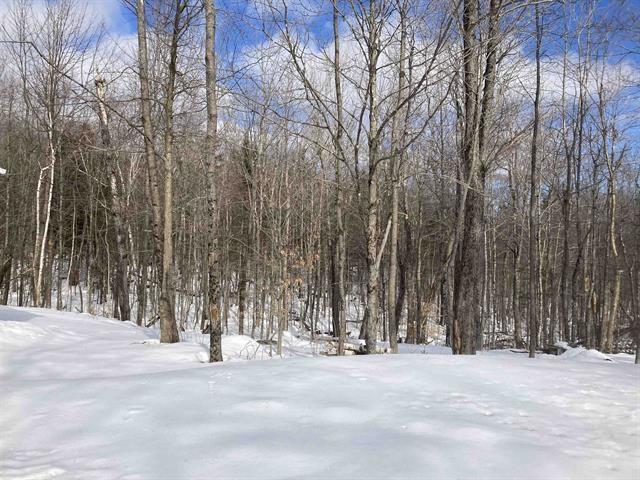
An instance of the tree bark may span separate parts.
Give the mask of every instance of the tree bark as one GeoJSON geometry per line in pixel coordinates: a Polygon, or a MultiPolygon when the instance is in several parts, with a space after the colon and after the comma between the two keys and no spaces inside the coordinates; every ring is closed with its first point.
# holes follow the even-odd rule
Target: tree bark
{"type": "Polygon", "coordinates": [[[111,214],[115,229],[116,237],[116,272],[113,284],[114,297],[118,311],[118,318],[123,321],[130,321],[129,287],[127,277],[128,265],[128,252],[126,244],[126,229],[124,223],[124,213],[126,209],[122,200],[122,188],[118,173],[117,158],[112,149],[111,138],[108,123],[108,118],[105,100],[106,84],[104,78],[96,77],[95,82],[98,103],[98,109],[102,143],[106,151],[107,169],[109,173],[109,197],[111,214]]]}
{"type": "Polygon", "coordinates": [[[155,137],[152,119],[151,99],[150,92],[149,65],[147,47],[145,4],[145,0],[138,0],[136,4],[139,74],[141,93],[141,105],[145,152],[149,178],[149,187],[152,211],[154,244],[154,252],[162,272],[160,280],[161,295],[159,312],[160,316],[160,342],[165,343],[173,343],[179,341],[178,333],[173,308],[173,303],[168,296],[167,286],[163,284],[165,279],[164,230],[159,181],[160,177],[156,159],[155,137]]]}
{"type": "Polygon", "coordinates": [[[538,339],[539,320],[538,315],[540,273],[539,268],[539,185],[538,142],[540,119],[541,71],[542,21],[537,3],[535,9],[536,35],[536,85],[534,103],[534,110],[533,131],[531,147],[530,190],[529,215],[529,358],[535,358],[538,339]]]}
{"type": "Polygon", "coordinates": [[[207,114],[206,149],[205,157],[207,185],[207,263],[208,289],[206,293],[208,298],[210,329],[210,362],[219,362],[223,360],[221,335],[222,330],[219,307],[220,284],[218,236],[217,228],[218,212],[218,206],[216,182],[216,176],[219,169],[219,159],[217,126],[218,110],[217,101],[215,37],[216,33],[216,13],[214,0],[205,0],[205,57],[206,79],[207,114]]]}
{"type": "Polygon", "coordinates": [[[476,34],[478,19],[478,3],[474,0],[465,0],[463,6],[463,59],[464,81],[464,126],[462,152],[462,185],[458,185],[457,192],[458,201],[457,224],[463,226],[461,231],[456,228],[457,246],[457,252],[454,267],[454,289],[452,331],[452,348],[454,354],[475,354],[474,325],[479,313],[479,296],[478,287],[479,281],[477,260],[478,242],[478,204],[480,200],[475,193],[478,187],[478,173],[477,128],[479,89],[478,60],[479,56],[479,44],[476,34]]]}
{"type": "Polygon", "coordinates": [[[367,42],[368,52],[368,83],[367,88],[369,121],[368,146],[368,176],[367,180],[368,190],[366,217],[366,236],[367,252],[366,259],[368,276],[367,281],[367,296],[365,314],[366,323],[365,332],[365,351],[369,354],[376,354],[379,314],[378,308],[379,294],[379,272],[378,249],[379,232],[378,219],[379,194],[378,189],[378,160],[379,140],[377,128],[378,112],[377,96],[378,44],[378,29],[376,28],[377,2],[371,1],[367,21],[369,30],[367,42]]]}
{"type": "Polygon", "coordinates": [[[342,144],[343,130],[343,107],[340,47],[339,14],[336,0],[332,1],[334,48],[334,79],[336,99],[336,125],[334,138],[335,154],[335,164],[336,186],[335,199],[336,221],[335,244],[334,248],[335,256],[334,260],[337,285],[333,293],[336,295],[335,306],[337,310],[337,324],[339,328],[336,334],[338,338],[338,355],[344,355],[344,349],[346,337],[346,310],[345,297],[346,293],[345,282],[346,260],[346,245],[343,208],[344,200],[342,181],[342,164],[346,162],[342,144]]]}
{"type": "MultiPolygon", "coordinates": [[[[398,248],[399,226],[399,188],[404,136],[405,126],[401,124],[402,109],[399,109],[394,116],[392,124],[393,150],[391,157],[391,179],[392,183],[391,206],[391,231],[389,261],[389,272],[387,306],[388,310],[387,317],[389,321],[389,337],[391,352],[398,353],[396,313],[397,292],[398,248]]],[[[406,13],[407,5],[405,0],[400,7],[400,43],[398,73],[398,88],[397,101],[398,107],[403,103],[405,91],[406,20],[406,13]]]]}
{"type": "Polygon", "coordinates": [[[161,342],[173,343],[179,341],[179,337],[175,317],[175,289],[174,268],[173,219],[173,116],[178,48],[178,40],[181,30],[181,15],[187,3],[182,0],[175,0],[175,9],[169,54],[168,75],[165,87],[164,114],[165,118],[164,139],[164,179],[162,253],[162,274],[160,303],[159,307],[161,319],[161,342]],[[170,320],[163,322],[162,318],[170,320]]]}

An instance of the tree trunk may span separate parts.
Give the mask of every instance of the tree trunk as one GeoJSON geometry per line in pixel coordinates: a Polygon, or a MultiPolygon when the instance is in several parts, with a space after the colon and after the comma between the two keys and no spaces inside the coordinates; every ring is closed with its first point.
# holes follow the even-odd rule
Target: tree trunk
{"type": "MultiPolygon", "coordinates": [[[[400,175],[405,136],[404,134],[406,130],[400,120],[404,109],[400,108],[394,116],[392,124],[393,150],[391,158],[391,179],[392,183],[391,206],[391,231],[389,261],[388,294],[387,302],[389,325],[389,337],[391,352],[398,353],[396,313],[397,292],[398,248],[399,226],[399,199],[400,175]]],[[[401,107],[405,94],[405,67],[406,45],[406,15],[407,3],[403,2],[400,9],[400,45],[399,56],[397,105],[401,107]]]]}
{"type": "Polygon", "coordinates": [[[377,14],[377,2],[370,2],[369,22],[368,55],[368,103],[369,122],[368,145],[368,189],[366,217],[366,241],[367,251],[366,260],[368,276],[367,281],[367,296],[365,314],[365,349],[368,354],[376,353],[379,314],[378,310],[379,292],[379,278],[378,239],[379,235],[378,216],[379,195],[378,188],[378,159],[379,141],[377,129],[377,119],[378,111],[377,98],[378,44],[377,31],[374,27],[377,14]]]}
{"type": "Polygon", "coordinates": [[[117,318],[123,321],[130,321],[129,287],[127,278],[128,264],[128,252],[126,244],[126,230],[123,218],[126,208],[122,199],[122,188],[118,173],[117,158],[112,149],[105,98],[106,87],[105,80],[97,76],[95,83],[99,106],[98,110],[102,142],[106,151],[107,169],[109,173],[109,196],[111,213],[116,235],[116,271],[113,290],[118,312],[117,318]]]}
{"type": "Polygon", "coordinates": [[[346,161],[342,145],[343,129],[343,103],[342,90],[340,46],[339,13],[337,5],[337,0],[333,0],[332,4],[334,47],[334,82],[336,98],[336,123],[334,136],[336,188],[335,196],[336,226],[334,245],[334,258],[336,287],[334,291],[338,331],[336,333],[338,340],[338,355],[344,355],[344,348],[346,337],[346,314],[345,293],[346,247],[343,209],[344,197],[342,182],[342,164],[346,161]]]}
{"type": "Polygon", "coordinates": [[[452,331],[452,348],[454,354],[475,354],[474,326],[479,314],[479,294],[478,290],[479,280],[477,258],[479,234],[478,229],[479,225],[478,204],[481,199],[477,197],[479,163],[477,145],[477,128],[479,89],[478,61],[480,54],[476,31],[478,23],[478,3],[474,0],[464,0],[463,11],[463,59],[464,81],[464,128],[462,144],[462,184],[457,187],[457,213],[455,239],[457,253],[454,266],[454,289],[452,331]]]}
{"type": "Polygon", "coordinates": [[[241,270],[239,278],[238,289],[238,335],[244,335],[245,327],[244,329],[245,320],[247,283],[247,260],[243,259],[241,262],[241,270]]]}
{"type": "Polygon", "coordinates": [[[206,151],[205,155],[207,183],[207,257],[208,289],[206,293],[208,298],[210,329],[210,362],[218,362],[223,360],[221,335],[222,331],[219,308],[219,297],[220,291],[218,235],[217,228],[218,210],[216,180],[219,159],[218,148],[217,122],[218,112],[217,101],[215,40],[216,28],[216,14],[214,0],[205,0],[205,57],[206,79],[207,113],[206,151]]]}
{"type": "MultiPolygon", "coordinates": [[[[145,4],[145,0],[137,0],[136,16],[137,14],[139,75],[141,91],[141,107],[146,159],[149,177],[150,195],[152,209],[154,244],[154,252],[160,267],[161,274],[160,283],[161,292],[159,313],[160,317],[160,342],[165,343],[173,343],[179,341],[172,302],[165,284],[166,268],[164,264],[167,259],[172,260],[167,253],[172,254],[166,251],[163,237],[166,230],[171,231],[171,225],[167,229],[163,225],[163,219],[160,195],[159,176],[156,158],[155,137],[152,120],[152,114],[147,46],[145,4]]],[[[167,199],[167,191],[164,198],[167,199]]],[[[171,197],[171,190],[168,194],[171,197]]]]}
{"type": "Polygon", "coordinates": [[[531,148],[530,191],[529,214],[529,357],[534,359],[537,347],[539,322],[538,316],[539,290],[539,228],[539,168],[537,154],[540,118],[541,72],[541,65],[540,61],[542,36],[542,23],[537,3],[535,7],[536,27],[536,86],[534,102],[534,109],[533,132],[531,148]]]}

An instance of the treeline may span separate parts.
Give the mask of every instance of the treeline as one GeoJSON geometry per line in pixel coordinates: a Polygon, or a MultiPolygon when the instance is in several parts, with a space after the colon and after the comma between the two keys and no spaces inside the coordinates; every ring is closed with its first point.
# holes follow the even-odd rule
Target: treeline
{"type": "Polygon", "coordinates": [[[609,352],[637,347],[640,330],[640,173],[637,115],[640,102],[636,20],[630,4],[606,2],[525,2],[505,0],[398,0],[290,2],[264,1],[245,6],[216,5],[212,0],[124,1],[136,33],[118,37],[91,22],[83,3],[70,0],[37,3],[15,0],[3,18],[0,76],[0,166],[8,170],[0,179],[0,303],[101,313],[147,326],[159,322],[162,341],[177,341],[179,330],[196,329],[211,333],[211,360],[221,360],[220,336],[232,322],[240,333],[279,342],[293,319],[312,334],[329,328],[342,355],[347,333],[365,338],[367,353],[379,351],[375,341],[423,343],[430,340],[427,325],[442,324],[454,352],[471,354],[483,348],[527,347],[531,354],[562,339],[609,352]]]}

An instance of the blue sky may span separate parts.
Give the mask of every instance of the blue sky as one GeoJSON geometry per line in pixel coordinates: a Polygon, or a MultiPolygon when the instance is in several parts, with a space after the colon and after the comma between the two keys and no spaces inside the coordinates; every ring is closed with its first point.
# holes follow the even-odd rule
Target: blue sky
{"type": "MultiPolygon", "coordinates": [[[[254,0],[218,0],[220,32],[226,39],[234,39],[234,43],[238,46],[246,45],[261,41],[262,37],[255,27],[259,27],[254,20],[255,11],[254,0]]],[[[103,19],[108,31],[115,36],[135,34],[136,28],[135,13],[120,0],[85,0],[87,7],[87,13],[95,15],[97,19],[103,19]]],[[[640,0],[597,0],[595,19],[599,20],[619,14],[623,15],[627,12],[640,12],[640,0]]],[[[319,10],[325,9],[327,15],[316,15],[310,19],[310,30],[315,34],[322,37],[329,33],[326,29],[330,21],[329,3],[322,0],[288,0],[289,5],[300,4],[312,5],[319,10]]],[[[618,54],[627,53],[630,48],[640,52],[640,47],[637,43],[638,39],[624,39],[619,37],[613,47],[618,54]]],[[[627,55],[626,59],[638,65],[640,61],[639,55],[627,55]]],[[[575,5],[582,9],[587,10],[588,0],[578,0],[575,5]]],[[[556,21],[553,27],[548,19],[546,28],[561,28],[561,23],[556,21]]],[[[546,49],[548,53],[553,53],[555,47],[547,41],[546,49]]],[[[575,23],[580,21],[579,17],[570,21],[569,28],[575,28],[575,23]]],[[[0,0],[0,4],[10,2],[10,0],[0,0]]]]}

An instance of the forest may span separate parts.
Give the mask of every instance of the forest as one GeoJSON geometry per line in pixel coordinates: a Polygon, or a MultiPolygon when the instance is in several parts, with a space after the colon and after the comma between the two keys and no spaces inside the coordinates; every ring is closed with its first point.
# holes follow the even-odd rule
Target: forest
{"type": "Polygon", "coordinates": [[[637,352],[640,333],[640,20],[636,1],[508,0],[122,0],[117,28],[100,18],[97,0],[3,1],[0,52],[0,303],[96,314],[159,329],[160,342],[172,343],[191,330],[210,334],[210,362],[222,361],[221,336],[237,332],[271,344],[281,354],[284,334],[294,326],[309,335],[334,339],[336,355],[349,353],[351,339],[363,339],[357,353],[398,352],[398,343],[425,344],[439,338],[457,354],[509,348],[535,355],[561,342],[606,352],[637,352]]]}
{"type": "Polygon", "coordinates": [[[640,479],[640,4],[638,0],[0,0],[0,479],[106,479],[353,480],[640,479]]]}

